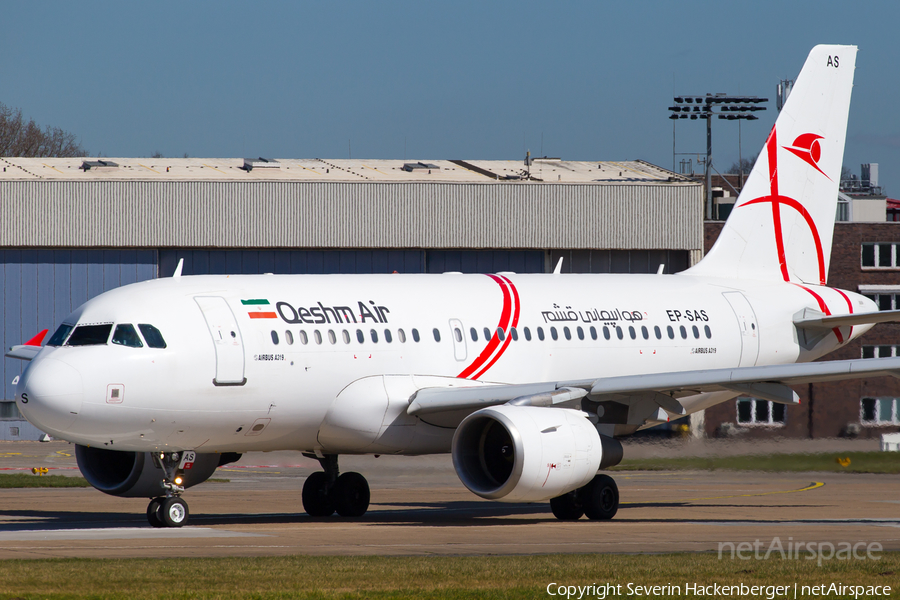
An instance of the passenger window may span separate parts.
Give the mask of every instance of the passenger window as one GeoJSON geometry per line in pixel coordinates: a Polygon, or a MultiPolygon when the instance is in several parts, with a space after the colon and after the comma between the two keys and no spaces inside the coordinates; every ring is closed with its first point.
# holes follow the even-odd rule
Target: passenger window
{"type": "Polygon", "coordinates": [[[688,336],[687,333],[685,326],[680,326],[680,332],[681,336],[683,339],[687,339],[688,336]]]}
{"type": "Polygon", "coordinates": [[[700,337],[700,333],[698,328],[695,324],[693,327],[692,325],[692,332],[693,334],[695,339],[699,339],[700,337]]]}
{"type": "Polygon", "coordinates": [[[473,327],[471,328],[470,329],[470,334],[472,341],[476,342],[478,341],[478,337],[477,330],[473,327]]]}
{"type": "Polygon", "coordinates": [[[545,339],[544,331],[543,331],[542,327],[537,327],[537,331],[538,337],[540,341],[544,341],[545,339]]]}
{"type": "Polygon", "coordinates": [[[392,341],[392,335],[389,329],[385,329],[384,332],[384,338],[387,343],[391,343],[392,341]]]}
{"type": "Polygon", "coordinates": [[[307,333],[303,330],[299,331],[299,336],[301,344],[306,345],[308,344],[308,337],[307,333]]]}
{"type": "Polygon", "coordinates": [[[441,339],[440,334],[438,328],[434,328],[433,330],[433,334],[434,340],[439,343],[441,339]]]}
{"type": "Polygon", "coordinates": [[[557,331],[555,327],[550,327],[550,331],[551,337],[554,341],[558,339],[558,335],[557,331]]]}
{"type": "Polygon", "coordinates": [[[94,325],[77,326],[72,334],[65,345],[69,346],[104,345],[108,342],[112,328],[112,324],[94,325]]]}
{"type": "Polygon", "coordinates": [[[462,342],[463,338],[462,333],[459,328],[454,328],[453,331],[456,342],[462,342]]]}
{"type": "Polygon", "coordinates": [[[524,327],[523,330],[524,336],[526,341],[531,341],[532,338],[530,330],[528,327],[524,327]]]}
{"type": "Polygon", "coordinates": [[[571,334],[570,330],[568,326],[565,326],[563,329],[564,335],[566,339],[567,340],[571,340],[571,334]]]}
{"type": "Polygon", "coordinates": [[[610,340],[611,336],[608,326],[604,326],[603,329],[603,333],[604,337],[606,340],[610,340]]]}
{"type": "Polygon", "coordinates": [[[504,341],[505,339],[505,333],[502,328],[498,327],[496,331],[497,336],[500,341],[504,341]]]}
{"type": "Polygon", "coordinates": [[[593,340],[597,340],[598,336],[596,328],[593,326],[590,327],[590,331],[591,339],[593,340]]]}
{"type": "Polygon", "coordinates": [[[657,339],[662,339],[662,336],[661,331],[659,326],[654,326],[654,332],[657,339]]]}
{"type": "Polygon", "coordinates": [[[328,337],[329,341],[332,345],[336,344],[337,340],[335,332],[332,330],[328,330],[328,337]]]}
{"type": "Polygon", "coordinates": [[[492,335],[490,329],[486,327],[485,327],[483,333],[484,331],[484,337],[486,341],[490,341],[492,335]]]}
{"type": "Polygon", "coordinates": [[[518,333],[515,327],[510,328],[510,335],[513,341],[518,341],[518,333]]]}
{"type": "Polygon", "coordinates": [[[667,326],[667,332],[669,339],[675,339],[675,335],[672,326],[667,326]]]}
{"type": "Polygon", "coordinates": [[[711,330],[709,326],[705,324],[704,329],[707,339],[711,339],[712,335],[711,334],[711,330]]]}
{"type": "Polygon", "coordinates": [[[405,343],[406,341],[406,337],[405,333],[403,329],[398,329],[398,338],[401,343],[405,343]]]}
{"type": "Polygon", "coordinates": [[[414,342],[418,343],[420,340],[420,336],[418,331],[415,327],[412,330],[412,335],[414,342]]]}
{"type": "Polygon", "coordinates": [[[287,330],[286,332],[285,330],[285,339],[288,345],[292,345],[294,342],[293,335],[291,331],[287,330]]]}
{"type": "Polygon", "coordinates": [[[342,337],[345,344],[350,344],[351,341],[349,332],[347,330],[343,330],[342,333],[342,337]]]}
{"type": "Polygon", "coordinates": [[[117,325],[113,335],[112,342],[114,344],[137,348],[144,347],[133,325],[129,324],[120,324],[117,325]]]}
{"type": "Polygon", "coordinates": [[[630,337],[632,340],[636,339],[636,332],[633,326],[629,326],[629,329],[628,327],[630,337]]]}
{"type": "Polygon", "coordinates": [[[62,346],[69,334],[74,329],[73,325],[61,324],[47,343],[48,346],[62,346]]]}
{"type": "Polygon", "coordinates": [[[616,326],[616,333],[619,340],[623,340],[624,336],[622,328],[618,326],[616,326]]]}
{"type": "Polygon", "coordinates": [[[279,341],[278,333],[274,330],[271,331],[271,336],[272,342],[274,345],[278,345],[279,341]]]}
{"type": "MultiPolygon", "coordinates": [[[[139,324],[138,327],[148,347],[160,349],[165,349],[167,346],[160,331],[155,326],[148,324],[139,324]]],[[[234,332],[232,332],[232,337],[234,337],[234,332]]]]}
{"type": "Polygon", "coordinates": [[[642,326],[641,328],[642,336],[645,340],[649,339],[649,332],[646,326],[642,326]]]}
{"type": "Polygon", "coordinates": [[[358,342],[361,344],[365,342],[365,338],[363,333],[359,328],[356,333],[358,342]]]}
{"type": "Polygon", "coordinates": [[[323,340],[322,336],[319,330],[314,330],[314,337],[316,344],[321,345],[323,340]]]}
{"type": "Polygon", "coordinates": [[[576,330],[577,335],[579,340],[583,340],[585,339],[584,335],[584,331],[582,327],[578,326],[576,330]]]}
{"type": "Polygon", "coordinates": [[[370,331],[370,336],[371,340],[374,344],[378,342],[378,335],[376,330],[372,329],[370,331]]]}

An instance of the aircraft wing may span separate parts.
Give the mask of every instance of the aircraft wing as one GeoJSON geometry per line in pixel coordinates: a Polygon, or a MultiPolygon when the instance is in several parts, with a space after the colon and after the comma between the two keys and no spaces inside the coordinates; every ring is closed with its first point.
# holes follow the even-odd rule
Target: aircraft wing
{"type": "MultiPolygon", "coordinates": [[[[671,414],[686,414],[677,398],[705,392],[733,391],[785,404],[795,404],[800,401],[789,385],[890,375],[900,378],[900,357],[876,359],[863,359],[677,372],[611,377],[588,380],[506,385],[491,384],[449,388],[424,388],[412,395],[407,414],[421,415],[460,410],[475,410],[489,406],[508,403],[535,406],[571,406],[575,401],[585,397],[594,402],[614,401],[623,404],[651,403],[671,414]]],[[[648,414],[647,420],[666,420],[648,414]]]]}

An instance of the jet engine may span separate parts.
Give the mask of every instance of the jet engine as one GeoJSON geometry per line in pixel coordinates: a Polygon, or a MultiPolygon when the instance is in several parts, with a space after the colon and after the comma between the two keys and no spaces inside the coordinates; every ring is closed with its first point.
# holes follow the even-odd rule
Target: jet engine
{"type": "Polygon", "coordinates": [[[622,458],[622,446],[616,439],[601,435],[581,411],[555,408],[502,405],[480,410],[469,415],[457,428],[452,445],[452,459],[459,478],[470,491],[484,498],[510,502],[547,500],[580,488],[592,480],[599,469],[618,464],[622,458]]]}
{"type": "MultiPolygon", "coordinates": [[[[151,498],[163,495],[165,491],[162,485],[164,478],[163,470],[155,465],[149,452],[117,451],[99,448],[76,445],[76,460],[81,473],[92,486],[107,494],[123,497],[144,497],[151,498]]],[[[234,453],[212,454],[202,454],[198,453],[192,467],[184,470],[182,486],[186,488],[206,481],[219,466],[236,461],[241,455],[234,453]]]]}

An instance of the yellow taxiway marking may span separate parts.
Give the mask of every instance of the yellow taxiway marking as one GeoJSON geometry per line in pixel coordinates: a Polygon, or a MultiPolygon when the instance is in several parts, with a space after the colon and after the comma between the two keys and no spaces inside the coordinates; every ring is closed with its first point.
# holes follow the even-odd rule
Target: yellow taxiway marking
{"type": "Polygon", "coordinates": [[[0,453],[0,457],[4,457],[19,456],[22,454],[18,452],[8,452],[6,453],[0,453]]]}
{"type": "Polygon", "coordinates": [[[825,482],[811,482],[809,485],[803,488],[791,490],[782,490],[756,493],[697,498],[690,498],[678,500],[674,500],[663,502],[622,502],[619,504],[665,504],[673,502],[686,502],[706,500],[723,499],[764,496],[782,494],[796,493],[813,490],[824,486],[825,482]]]}

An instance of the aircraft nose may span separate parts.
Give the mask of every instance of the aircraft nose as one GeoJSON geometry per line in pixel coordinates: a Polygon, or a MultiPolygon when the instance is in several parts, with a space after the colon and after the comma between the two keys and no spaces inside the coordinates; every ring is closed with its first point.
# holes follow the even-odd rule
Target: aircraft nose
{"type": "Polygon", "coordinates": [[[16,399],[20,410],[32,424],[44,431],[62,437],[66,429],[71,426],[81,411],[83,396],[83,386],[81,376],[77,370],[68,364],[52,358],[43,358],[31,364],[17,386],[16,399]]]}

